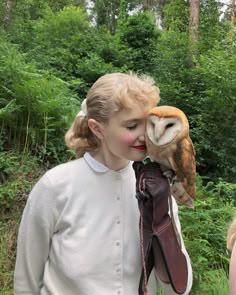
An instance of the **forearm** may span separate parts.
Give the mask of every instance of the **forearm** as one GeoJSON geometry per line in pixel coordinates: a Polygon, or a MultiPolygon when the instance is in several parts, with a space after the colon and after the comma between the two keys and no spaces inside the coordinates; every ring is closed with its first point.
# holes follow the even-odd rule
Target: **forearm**
{"type": "Polygon", "coordinates": [[[31,295],[39,294],[43,284],[43,275],[46,262],[49,254],[49,250],[53,228],[53,216],[52,212],[53,204],[50,200],[52,192],[49,189],[49,184],[47,178],[43,177],[35,186],[30,195],[23,213],[19,229],[17,244],[17,249],[16,262],[14,276],[14,295],[33,294],[31,295]]]}
{"type": "Polygon", "coordinates": [[[38,240],[42,237],[40,231],[33,233],[29,227],[31,226],[25,226],[25,220],[22,220],[21,226],[19,231],[18,240],[15,270],[14,275],[14,295],[33,294],[40,294],[40,290],[42,286],[43,275],[44,271],[44,261],[48,251],[45,251],[41,241],[38,240]]]}

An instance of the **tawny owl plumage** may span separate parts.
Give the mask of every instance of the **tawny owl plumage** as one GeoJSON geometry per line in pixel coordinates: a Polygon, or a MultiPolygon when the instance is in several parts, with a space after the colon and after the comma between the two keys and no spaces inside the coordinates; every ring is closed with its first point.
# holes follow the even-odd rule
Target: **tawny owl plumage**
{"type": "Polygon", "coordinates": [[[151,160],[158,162],[166,175],[169,176],[170,171],[173,170],[175,175],[171,185],[171,192],[175,199],[188,207],[193,208],[193,201],[196,197],[196,189],[195,185],[196,177],[196,171],[195,152],[193,144],[189,134],[189,123],[185,114],[178,108],[170,106],[160,106],[152,109],[148,112],[146,135],[146,142],[148,155],[151,160]]]}

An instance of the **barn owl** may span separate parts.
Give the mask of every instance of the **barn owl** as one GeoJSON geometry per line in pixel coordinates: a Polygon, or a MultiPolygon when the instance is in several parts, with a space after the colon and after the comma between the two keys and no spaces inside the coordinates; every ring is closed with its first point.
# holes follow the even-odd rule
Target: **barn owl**
{"type": "Polygon", "coordinates": [[[172,169],[175,175],[171,184],[171,192],[175,199],[189,208],[193,208],[193,200],[195,199],[196,191],[195,185],[196,175],[195,152],[193,144],[189,134],[189,123],[187,117],[180,109],[170,106],[158,106],[160,107],[155,107],[149,111],[147,119],[146,134],[146,139],[147,153],[151,160],[159,163],[165,176],[169,177],[172,169]]]}

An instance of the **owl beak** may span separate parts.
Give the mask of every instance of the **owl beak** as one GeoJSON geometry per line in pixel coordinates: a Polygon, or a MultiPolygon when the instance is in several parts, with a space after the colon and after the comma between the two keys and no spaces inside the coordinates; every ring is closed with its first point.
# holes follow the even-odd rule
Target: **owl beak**
{"type": "Polygon", "coordinates": [[[155,129],[154,127],[155,133],[154,132],[155,136],[155,140],[158,141],[160,138],[162,134],[159,124],[157,123],[159,123],[158,120],[155,124],[155,129]]]}

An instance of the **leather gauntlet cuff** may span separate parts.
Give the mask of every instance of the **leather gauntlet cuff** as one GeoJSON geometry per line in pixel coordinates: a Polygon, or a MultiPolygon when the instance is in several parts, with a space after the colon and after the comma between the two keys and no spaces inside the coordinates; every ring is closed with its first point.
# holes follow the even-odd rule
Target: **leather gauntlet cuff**
{"type": "Polygon", "coordinates": [[[140,213],[140,229],[141,247],[143,259],[143,266],[139,288],[139,294],[145,294],[148,279],[153,268],[154,268],[159,279],[165,283],[170,283],[176,294],[183,294],[187,288],[188,274],[187,261],[184,254],[181,250],[181,246],[178,242],[172,221],[168,213],[169,208],[168,199],[170,196],[170,190],[168,181],[162,174],[160,170],[159,165],[153,162],[146,165],[139,162],[134,164],[135,171],[137,180],[136,185],[136,198],[137,196],[140,213]]]}
{"type": "Polygon", "coordinates": [[[146,290],[146,285],[149,277],[153,268],[155,269],[156,274],[161,281],[165,283],[170,283],[175,293],[179,294],[183,294],[187,288],[188,276],[188,272],[187,261],[185,256],[181,250],[181,247],[178,242],[171,219],[168,216],[163,223],[161,228],[157,231],[151,231],[144,228],[142,229],[141,219],[140,222],[140,236],[142,236],[141,241],[143,240],[144,260],[144,264],[142,269],[142,273],[140,279],[139,290],[139,294],[143,295],[146,290]]]}

